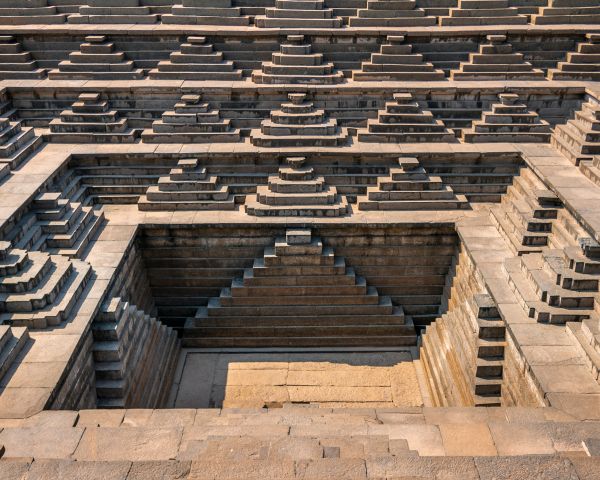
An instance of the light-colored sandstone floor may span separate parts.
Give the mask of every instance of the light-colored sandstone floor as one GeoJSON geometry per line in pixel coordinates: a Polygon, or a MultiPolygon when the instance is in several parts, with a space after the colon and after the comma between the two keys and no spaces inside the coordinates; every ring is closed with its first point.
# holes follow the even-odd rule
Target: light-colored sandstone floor
{"type": "Polygon", "coordinates": [[[192,349],[183,349],[170,401],[170,407],[181,408],[221,407],[232,408],[261,408],[265,406],[279,406],[285,403],[310,403],[328,407],[388,407],[419,406],[423,404],[412,355],[409,351],[393,352],[299,352],[277,353],[264,352],[244,353],[208,353],[192,349]]]}

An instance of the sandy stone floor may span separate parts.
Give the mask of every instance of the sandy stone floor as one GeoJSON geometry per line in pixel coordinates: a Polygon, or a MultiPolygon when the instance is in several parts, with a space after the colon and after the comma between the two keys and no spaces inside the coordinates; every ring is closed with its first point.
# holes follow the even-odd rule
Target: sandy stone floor
{"type": "Polygon", "coordinates": [[[221,407],[234,408],[261,408],[265,406],[275,407],[285,403],[311,403],[329,407],[385,407],[418,406],[423,404],[415,367],[410,352],[337,352],[243,353],[207,353],[191,349],[182,351],[180,362],[172,392],[170,407],[181,408],[221,407]]]}

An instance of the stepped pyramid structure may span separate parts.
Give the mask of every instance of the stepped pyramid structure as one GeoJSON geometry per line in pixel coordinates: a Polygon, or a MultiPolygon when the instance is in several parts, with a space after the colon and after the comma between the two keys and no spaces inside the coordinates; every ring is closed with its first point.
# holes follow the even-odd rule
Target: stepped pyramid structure
{"type": "Polygon", "coordinates": [[[158,18],[157,14],[151,14],[149,7],[141,4],[140,0],[82,0],[86,3],[79,7],[79,14],[69,15],[68,22],[78,24],[116,24],[120,23],[129,24],[152,24],[157,22],[158,18]]]}
{"type": "Polygon", "coordinates": [[[451,71],[450,76],[451,80],[532,80],[545,80],[544,72],[538,69],[534,69],[530,63],[523,60],[523,53],[513,53],[511,44],[507,42],[507,35],[487,35],[487,39],[489,43],[480,45],[478,53],[470,53],[468,62],[461,62],[459,70],[451,71]]]}
{"type": "Polygon", "coordinates": [[[79,260],[72,260],[60,255],[51,255],[45,252],[28,251],[11,247],[9,242],[2,242],[0,253],[0,322],[17,327],[25,327],[36,329],[59,325],[68,319],[91,276],[91,265],[79,260]]]}
{"type": "Polygon", "coordinates": [[[0,25],[14,25],[37,24],[55,24],[64,23],[67,15],[58,13],[56,6],[50,6],[47,0],[2,0],[0,3],[0,25]]]}
{"type": "Polygon", "coordinates": [[[556,126],[552,135],[551,141],[552,146],[577,165],[584,160],[591,160],[593,156],[600,154],[600,104],[588,102],[583,104],[581,110],[575,111],[575,118],[570,120],[565,124],[561,124],[556,126]]]}
{"type": "Polygon", "coordinates": [[[82,93],[70,109],[62,111],[59,118],[54,119],[49,123],[50,130],[47,135],[48,141],[59,143],[133,143],[139,136],[139,130],[130,128],[126,118],[120,118],[117,110],[110,109],[109,101],[103,100],[100,93],[82,93]]]}
{"type": "Polygon", "coordinates": [[[549,142],[552,133],[548,122],[540,119],[538,114],[527,110],[527,106],[520,102],[518,94],[498,94],[500,103],[492,104],[492,110],[483,112],[482,119],[474,121],[471,128],[462,130],[462,140],[470,143],[487,142],[529,142],[534,143],[549,142]]]}
{"type": "Polygon", "coordinates": [[[150,186],[144,195],[139,198],[138,205],[139,210],[146,211],[202,210],[235,210],[235,198],[230,194],[228,186],[219,184],[217,176],[207,174],[206,168],[200,166],[197,159],[181,159],[178,163],[176,168],[171,169],[168,176],[159,177],[158,184],[150,186]]]}
{"type": "Polygon", "coordinates": [[[175,331],[120,298],[116,297],[107,302],[92,325],[92,332],[94,340],[93,349],[96,383],[97,403],[100,408],[126,408],[132,405],[154,408],[164,405],[170,392],[170,386],[178,358],[177,354],[180,342],[175,331]]]}
{"type": "Polygon", "coordinates": [[[445,127],[442,121],[435,119],[430,111],[422,110],[417,101],[415,101],[411,93],[404,92],[393,94],[394,102],[386,102],[384,110],[378,112],[378,119],[368,119],[366,128],[357,129],[358,142],[405,143],[430,142],[455,142],[456,138],[453,132],[445,127]]]}
{"type": "Polygon", "coordinates": [[[234,68],[234,62],[224,60],[222,52],[215,51],[213,45],[206,42],[206,38],[202,36],[188,36],[186,42],[181,45],[180,51],[171,53],[169,60],[159,61],[157,68],[149,70],[149,78],[154,79],[177,79],[200,80],[242,80],[242,71],[234,68]]]}
{"type": "Polygon", "coordinates": [[[224,288],[219,297],[211,299],[206,307],[199,308],[194,318],[186,320],[182,344],[189,347],[312,346],[352,346],[358,343],[374,346],[404,346],[417,344],[414,327],[405,316],[402,307],[393,305],[389,297],[379,295],[376,288],[368,286],[365,279],[356,275],[352,269],[347,267],[343,258],[336,256],[332,248],[324,246],[320,238],[313,236],[310,229],[287,229],[285,237],[276,239],[274,246],[265,248],[263,257],[255,260],[253,267],[245,270],[242,278],[234,279],[230,288],[224,288]]]}
{"type": "Polygon", "coordinates": [[[232,6],[232,0],[182,0],[181,3],[174,4],[170,14],[165,14],[160,17],[163,24],[186,24],[209,25],[232,26],[245,26],[250,24],[250,17],[241,15],[241,9],[232,6]]]}
{"type": "Polygon", "coordinates": [[[509,0],[458,0],[458,8],[451,8],[449,12],[449,16],[440,17],[440,25],[445,26],[497,25],[524,25],[528,23],[528,19],[526,15],[520,14],[518,8],[511,6],[509,0]]]}
{"type": "Polygon", "coordinates": [[[74,202],[62,197],[62,192],[48,192],[38,195],[34,201],[32,211],[23,217],[8,237],[16,248],[27,250],[38,250],[71,258],[81,258],[86,248],[94,239],[104,224],[104,214],[102,210],[98,210],[91,206],[86,206],[79,202],[74,202]]]}
{"type": "Polygon", "coordinates": [[[344,81],[343,73],[335,71],[334,63],[328,62],[324,63],[322,53],[312,53],[311,43],[305,43],[305,35],[287,35],[287,43],[280,44],[280,53],[272,53],[272,61],[262,63],[262,71],[253,71],[251,80],[256,83],[273,84],[336,84],[344,81]]]}
{"type": "Polygon", "coordinates": [[[182,96],[180,101],[176,103],[173,110],[164,112],[161,119],[153,121],[152,129],[143,130],[142,141],[146,143],[207,143],[240,142],[240,130],[232,128],[230,120],[221,118],[218,110],[210,108],[208,102],[202,102],[202,95],[188,94],[182,96]]]}
{"type": "Polygon", "coordinates": [[[79,52],[73,52],[69,54],[69,60],[59,62],[58,68],[50,71],[48,77],[53,80],[58,79],[83,80],[126,80],[141,79],[143,75],[143,70],[135,68],[133,61],[127,59],[125,54],[116,50],[113,42],[109,41],[105,35],[90,35],[85,37],[85,43],[81,44],[79,52]]]}
{"type": "Polygon", "coordinates": [[[436,24],[436,18],[432,16],[428,16],[423,8],[417,8],[415,0],[367,0],[367,8],[358,8],[356,17],[351,17],[348,24],[353,27],[382,27],[431,26],[436,24]]]}
{"type": "Polygon", "coordinates": [[[343,196],[338,195],[336,187],[327,185],[323,177],[316,176],[313,168],[304,165],[306,159],[302,157],[290,157],[286,159],[288,166],[279,168],[278,175],[271,175],[268,179],[268,185],[258,185],[256,196],[247,196],[245,206],[246,214],[260,216],[287,216],[336,217],[346,214],[348,210],[347,200],[343,196]]]}
{"type": "Polygon", "coordinates": [[[338,28],[342,26],[342,18],[334,16],[332,8],[325,8],[325,0],[275,0],[275,8],[269,7],[265,8],[265,15],[259,15],[255,17],[255,25],[260,28],[338,28]]]}
{"type": "Polygon", "coordinates": [[[435,68],[431,63],[424,61],[422,54],[414,53],[412,45],[405,43],[405,35],[387,35],[387,44],[382,44],[380,53],[371,54],[371,60],[367,62],[362,62],[361,71],[353,71],[352,78],[356,81],[433,81],[444,80],[445,76],[443,71],[435,68]]]}
{"type": "Polygon", "coordinates": [[[8,118],[0,117],[0,166],[2,169],[7,166],[14,170],[17,167],[42,144],[42,138],[36,135],[32,127],[23,127],[22,121],[13,121],[8,118]]]}
{"type": "Polygon", "coordinates": [[[600,7],[596,0],[549,0],[548,6],[540,8],[540,14],[532,16],[531,22],[536,25],[565,24],[600,24],[600,7]]]}
{"type": "Polygon", "coordinates": [[[567,53],[566,61],[558,63],[558,68],[549,70],[548,75],[549,79],[554,80],[577,80],[600,81],[600,34],[586,34],[587,42],[577,44],[577,53],[571,52],[567,53]]]}
{"type": "Polygon", "coordinates": [[[357,202],[359,210],[435,210],[468,208],[469,204],[464,195],[455,195],[451,187],[445,185],[439,177],[430,177],[417,159],[413,157],[400,157],[399,162],[399,167],[390,168],[389,176],[378,178],[377,186],[367,188],[367,195],[363,197],[358,197],[357,202]]]}
{"type": "Polygon", "coordinates": [[[271,111],[269,120],[262,120],[260,130],[253,129],[250,135],[251,143],[256,146],[273,148],[286,147],[319,146],[340,146],[346,144],[349,138],[348,130],[344,127],[338,127],[337,120],[326,117],[324,109],[315,109],[314,104],[306,99],[306,93],[291,93],[287,95],[291,103],[283,103],[280,110],[271,111]]]}
{"type": "Polygon", "coordinates": [[[20,43],[15,40],[14,36],[10,35],[2,35],[0,38],[0,80],[9,79],[39,79],[45,77],[46,70],[38,67],[37,63],[28,51],[24,51],[20,43]]]}

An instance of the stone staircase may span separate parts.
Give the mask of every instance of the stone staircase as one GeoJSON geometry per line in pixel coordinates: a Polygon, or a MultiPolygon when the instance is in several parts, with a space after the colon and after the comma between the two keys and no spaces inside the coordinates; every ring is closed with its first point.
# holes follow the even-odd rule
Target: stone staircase
{"type": "Polygon", "coordinates": [[[140,0],[82,0],[83,5],[79,7],[78,13],[69,15],[68,22],[74,24],[152,24],[157,22],[158,18],[157,14],[152,14],[149,7],[141,4],[140,0]]]}
{"type": "Polygon", "coordinates": [[[519,101],[519,95],[505,93],[497,95],[501,103],[492,104],[492,111],[483,111],[482,120],[474,121],[471,128],[462,130],[462,141],[470,143],[503,142],[549,143],[552,133],[548,122],[540,119],[539,115],[535,112],[527,110],[527,106],[519,101]]]}
{"type": "Polygon", "coordinates": [[[335,71],[333,63],[329,62],[324,63],[322,53],[312,53],[311,43],[305,43],[305,35],[287,35],[287,42],[280,44],[280,53],[273,53],[271,62],[262,62],[262,71],[252,71],[252,81],[261,84],[325,84],[329,85],[344,82],[344,77],[342,72],[335,71]]]}
{"type": "Polygon", "coordinates": [[[176,79],[199,80],[242,80],[242,71],[234,68],[234,61],[224,60],[223,53],[215,51],[214,45],[207,43],[205,36],[188,36],[186,42],[181,45],[180,51],[171,53],[169,60],[159,62],[157,68],[149,70],[149,78],[154,79],[176,79]]]}
{"type": "Polygon", "coordinates": [[[409,346],[417,344],[413,324],[406,318],[401,307],[393,305],[389,297],[381,297],[375,288],[368,286],[364,278],[356,276],[353,270],[347,267],[343,258],[337,257],[332,248],[324,246],[319,237],[313,237],[310,229],[287,229],[285,238],[277,238],[273,247],[265,248],[263,257],[255,260],[253,267],[244,271],[243,277],[234,279],[230,288],[224,288],[219,297],[210,300],[207,307],[200,308],[194,317],[186,321],[183,337],[183,345],[189,347],[334,346],[409,346]]]}
{"type": "Polygon", "coordinates": [[[567,53],[566,61],[559,62],[557,68],[548,70],[548,78],[551,80],[571,80],[600,81],[600,34],[587,33],[586,36],[587,42],[577,43],[577,52],[571,52],[567,53]]]}
{"type": "Polygon", "coordinates": [[[528,17],[519,13],[519,10],[508,0],[458,0],[458,8],[451,8],[448,16],[444,16],[440,17],[439,22],[441,26],[463,26],[486,25],[524,25],[528,23],[528,17]]]}
{"type": "Polygon", "coordinates": [[[425,62],[422,54],[413,52],[413,46],[405,42],[405,35],[387,35],[387,44],[383,44],[379,53],[371,54],[370,61],[362,62],[361,71],[352,71],[352,80],[357,81],[431,81],[446,80],[443,70],[435,69],[432,63],[425,62]]]}
{"type": "Polygon", "coordinates": [[[570,120],[565,124],[557,125],[554,130],[551,140],[551,145],[577,166],[583,161],[591,161],[594,155],[600,155],[600,104],[591,102],[587,102],[581,105],[581,110],[575,111],[575,118],[570,120]]]}
{"type": "Polygon", "coordinates": [[[115,296],[104,305],[92,324],[92,331],[94,342],[92,347],[96,378],[97,408],[158,408],[165,407],[179,355],[180,342],[175,331],[164,325],[135,306],[115,296]]]}
{"type": "Polygon", "coordinates": [[[124,53],[116,50],[113,42],[109,41],[105,35],[89,35],[85,37],[85,43],[81,44],[79,52],[73,52],[69,54],[69,60],[60,61],[57,69],[52,69],[48,74],[49,79],[56,80],[68,79],[73,80],[128,80],[141,79],[144,75],[143,70],[135,68],[133,61],[128,59],[124,53]]]}
{"type": "Polygon", "coordinates": [[[600,156],[596,156],[590,161],[582,161],[580,164],[580,169],[584,175],[598,185],[600,185],[600,156]]]}
{"type": "Polygon", "coordinates": [[[187,94],[182,96],[180,101],[174,105],[174,109],[163,113],[162,119],[153,121],[152,129],[143,130],[142,141],[146,143],[220,143],[239,142],[241,138],[239,129],[232,128],[230,119],[221,119],[219,111],[210,107],[208,102],[202,102],[202,94],[187,94]]]}
{"type": "Polygon", "coordinates": [[[256,15],[254,22],[257,28],[338,28],[342,26],[342,18],[334,16],[332,8],[326,8],[324,0],[275,0],[275,8],[269,7],[265,8],[265,15],[256,15]]]}
{"type": "Polygon", "coordinates": [[[256,196],[250,195],[246,196],[245,210],[248,215],[263,216],[290,216],[335,217],[348,214],[348,205],[345,197],[338,194],[335,186],[327,185],[323,177],[316,176],[313,168],[305,165],[305,157],[289,157],[287,159],[288,166],[279,168],[278,175],[271,175],[268,179],[268,185],[257,185],[256,196]]]}
{"type": "Polygon", "coordinates": [[[157,185],[151,185],[141,197],[138,202],[138,208],[142,211],[205,210],[233,210],[235,206],[235,201],[227,185],[218,184],[218,177],[213,175],[208,176],[205,168],[199,165],[198,159],[184,159],[179,161],[176,168],[171,169],[168,176],[160,177],[157,185]]]}
{"type": "Polygon", "coordinates": [[[378,119],[368,119],[367,127],[357,129],[357,138],[359,142],[384,143],[452,142],[456,142],[456,138],[453,132],[446,128],[442,121],[435,119],[430,111],[422,110],[418,102],[414,100],[411,92],[393,93],[394,102],[386,102],[384,110],[378,112],[378,119]]]}
{"type": "Polygon", "coordinates": [[[16,41],[14,36],[10,35],[2,35],[0,38],[0,80],[9,79],[39,79],[45,77],[46,70],[38,67],[37,63],[28,51],[24,51],[20,43],[16,41]]]}
{"type": "Polygon", "coordinates": [[[514,53],[512,45],[508,43],[506,35],[486,35],[488,43],[480,45],[478,53],[469,53],[469,62],[461,62],[458,70],[450,71],[450,80],[486,81],[491,80],[542,80],[546,77],[542,70],[533,68],[532,64],[525,61],[522,53],[514,53]]]}
{"type": "Polygon", "coordinates": [[[349,142],[348,128],[338,126],[337,120],[328,118],[323,109],[316,109],[313,103],[307,100],[305,93],[291,93],[287,95],[291,103],[283,103],[280,110],[272,111],[269,119],[262,121],[260,130],[252,129],[250,133],[250,140],[254,146],[271,148],[292,147],[330,147],[341,146],[349,142]]]}
{"type": "MultiPolygon", "coordinates": [[[[27,327],[13,327],[4,324],[0,326],[0,379],[4,378],[7,373],[27,343],[30,337],[27,327]]],[[[1,262],[6,260],[6,256],[0,260],[0,261],[1,262]]],[[[2,282],[0,278],[0,290],[2,287],[2,282]]],[[[6,255],[6,251],[4,251],[0,254],[6,255]]],[[[0,269],[2,265],[0,262],[0,269]]]]}
{"type": "Polygon", "coordinates": [[[47,0],[28,0],[25,2],[22,0],[3,0],[0,4],[0,25],[15,25],[38,24],[56,24],[65,23],[66,15],[58,13],[56,6],[49,6],[47,0]]]}
{"type": "Polygon", "coordinates": [[[469,208],[469,203],[464,195],[455,195],[451,187],[445,185],[439,177],[430,177],[416,158],[408,157],[400,157],[398,168],[390,168],[389,176],[378,179],[377,186],[367,188],[367,197],[357,197],[358,210],[436,210],[469,208]]]}
{"type": "Polygon", "coordinates": [[[82,93],[70,109],[62,111],[59,118],[53,119],[49,124],[49,131],[45,135],[47,141],[57,143],[134,143],[140,135],[140,129],[129,128],[127,118],[120,118],[117,110],[110,109],[109,101],[102,99],[101,93],[82,93]]]}
{"type": "Polygon", "coordinates": [[[512,251],[517,255],[522,255],[528,253],[540,253],[544,247],[548,246],[559,211],[562,207],[562,203],[554,193],[546,189],[533,172],[528,169],[522,169],[520,175],[514,177],[512,185],[502,199],[501,203],[492,207],[490,211],[492,221],[503,235],[512,251]]]}
{"type": "Polygon", "coordinates": [[[210,25],[229,26],[245,26],[250,24],[250,16],[242,15],[241,8],[232,6],[232,0],[181,0],[181,3],[174,4],[170,14],[165,14],[161,16],[162,23],[167,24],[210,25]]]}
{"type": "MultiPolygon", "coordinates": [[[[61,255],[51,255],[45,252],[31,251],[11,247],[10,242],[4,241],[0,253],[0,323],[18,327],[27,327],[31,329],[41,329],[59,325],[68,319],[75,306],[79,301],[83,291],[90,278],[92,271],[88,263],[78,260],[73,260],[61,255]]],[[[18,335],[25,335],[22,331],[18,335]]]]}
{"type": "Polygon", "coordinates": [[[0,177],[3,178],[6,172],[4,169],[7,165],[11,169],[15,169],[28,157],[39,148],[42,143],[41,137],[36,136],[33,127],[23,127],[22,121],[12,121],[8,118],[0,117],[0,177]]]}
{"type": "Polygon", "coordinates": [[[528,316],[539,322],[557,324],[587,320],[598,323],[597,303],[600,275],[596,270],[598,266],[597,255],[600,250],[596,244],[595,248],[571,246],[560,249],[546,249],[539,253],[532,253],[513,258],[506,259],[504,263],[504,272],[515,295],[528,316]],[[585,256],[586,251],[591,258],[585,256]]]}
{"type": "Polygon", "coordinates": [[[436,24],[436,18],[432,16],[427,15],[424,9],[417,6],[416,0],[367,0],[366,4],[366,8],[358,8],[356,16],[349,18],[349,25],[352,27],[404,27],[431,26],[436,24]]]}
{"type": "Polygon", "coordinates": [[[537,25],[572,24],[600,24],[600,7],[596,0],[549,0],[547,7],[541,7],[539,15],[533,15],[531,19],[531,23],[537,25]]]}

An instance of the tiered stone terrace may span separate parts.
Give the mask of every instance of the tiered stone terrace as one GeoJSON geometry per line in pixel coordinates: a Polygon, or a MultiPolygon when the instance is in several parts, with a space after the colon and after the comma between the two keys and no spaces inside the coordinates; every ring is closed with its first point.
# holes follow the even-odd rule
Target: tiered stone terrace
{"type": "Polygon", "coordinates": [[[357,479],[597,479],[600,466],[600,168],[599,6],[597,0],[277,0],[263,3],[243,0],[0,0],[0,331],[0,478],[357,479]]]}

